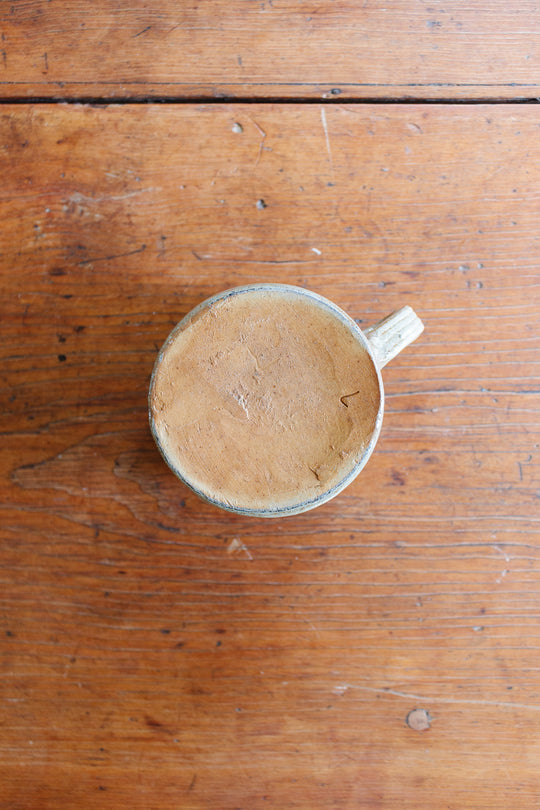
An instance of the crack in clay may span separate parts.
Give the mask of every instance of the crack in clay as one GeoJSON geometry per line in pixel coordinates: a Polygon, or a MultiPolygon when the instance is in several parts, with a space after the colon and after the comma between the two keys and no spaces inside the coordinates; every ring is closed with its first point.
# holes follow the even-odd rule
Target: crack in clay
{"type": "Polygon", "coordinates": [[[357,391],[352,393],[348,395],[343,395],[340,399],[341,403],[346,407],[348,408],[349,406],[347,402],[345,402],[345,400],[354,396],[358,395],[360,392],[359,390],[357,391]]]}

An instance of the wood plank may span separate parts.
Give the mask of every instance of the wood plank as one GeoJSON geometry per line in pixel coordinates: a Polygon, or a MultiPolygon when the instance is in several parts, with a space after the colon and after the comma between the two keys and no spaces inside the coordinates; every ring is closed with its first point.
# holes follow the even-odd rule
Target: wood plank
{"type": "Polygon", "coordinates": [[[12,808],[289,808],[479,808],[538,807],[540,590],[538,528],[538,188],[540,108],[532,106],[241,105],[5,106],[0,117],[2,338],[0,617],[1,676],[0,805],[12,808]],[[254,281],[282,281],[306,286],[334,300],[366,325],[408,302],[427,324],[424,336],[384,370],[388,406],[379,446],[364,473],[339,498],[305,515],[271,522],[226,514],[200,502],[171,475],[154,447],[147,425],[146,391],[156,351],[176,321],[204,297],[228,286],[254,281]],[[414,709],[427,711],[425,731],[409,715],[414,709]]]}
{"type": "Polygon", "coordinates": [[[0,97],[213,98],[436,98],[536,98],[540,88],[540,10],[535,0],[525,0],[516,7],[500,0],[482,0],[473,4],[464,0],[452,0],[441,7],[425,0],[415,3],[405,0],[387,4],[368,0],[364,2],[294,3],[289,0],[178,2],[163,0],[151,4],[114,0],[73,0],[69,4],[32,0],[22,3],[3,3],[0,9],[0,97]]]}

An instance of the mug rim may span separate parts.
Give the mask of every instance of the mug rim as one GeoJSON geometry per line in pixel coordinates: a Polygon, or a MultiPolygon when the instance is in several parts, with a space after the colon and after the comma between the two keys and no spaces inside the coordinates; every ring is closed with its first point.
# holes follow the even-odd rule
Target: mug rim
{"type": "Polygon", "coordinates": [[[160,349],[154,363],[149,385],[148,404],[150,429],[155,442],[162,457],[175,476],[203,501],[231,513],[252,517],[276,518],[303,513],[324,504],[338,495],[358,476],[371,456],[380,434],[382,425],[385,401],[382,375],[369,341],[353,318],[332,301],[317,293],[305,288],[281,283],[261,282],[228,288],[205,299],[188,312],[172,329],[160,349]],[[191,322],[210,306],[221,300],[244,293],[258,291],[279,291],[304,296],[313,300],[320,306],[331,311],[360,343],[367,352],[375,370],[378,384],[379,404],[375,425],[368,443],[358,461],[342,480],[328,490],[312,498],[287,506],[272,507],[258,509],[237,507],[207,495],[185,477],[166,454],[156,430],[152,410],[152,398],[157,371],[168,349],[175,339],[178,333],[187,328],[191,322]]]}

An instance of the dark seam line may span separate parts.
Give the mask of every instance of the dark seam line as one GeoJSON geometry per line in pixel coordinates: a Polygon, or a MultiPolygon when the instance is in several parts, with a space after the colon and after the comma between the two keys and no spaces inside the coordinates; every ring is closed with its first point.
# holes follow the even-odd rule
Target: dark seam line
{"type": "Polygon", "coordinates": [[[479,105],[540,104],[540,97],[523,97],[509,98],[491,97],[469,98],[465,97],[453,98],[419,98],[413,97],[399,98],[391,97],[359,98],[336,95],[329,98],[297,97],[238,97],[230,95],[214,95],[208,96],[181,97],[173,96],[131,96],[119,98],[84,96],[55,97],[39,96],[20,97],[0,97],[0,106],[41,104],[46,105],[72,105],[79,104],[93,106],[155,105],[163,104],[176,105],[189,105],[202,104],[269,105],[273,104],[288,105],[334,105],[338,104],[371,105],[479,105]]]}

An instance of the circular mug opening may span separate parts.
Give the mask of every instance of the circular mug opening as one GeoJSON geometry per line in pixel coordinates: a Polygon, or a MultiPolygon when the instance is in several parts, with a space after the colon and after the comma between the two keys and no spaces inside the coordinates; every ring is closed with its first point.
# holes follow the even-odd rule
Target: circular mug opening
{"type": "Polygon", "coordinates": [[[378,437],[382,419],[383,393],[381,379],[366,339],[354,321],[333,303],[310,291],[287,285],[263,284],[229,289],[203,302],[174,328],[159,354],[153,372],[149,396],[150,423],[158,448],[175,474],[202,498],[229,511],[270,518],[305,511],[330,499],[351,482],[365,464],[378,437]]]}

